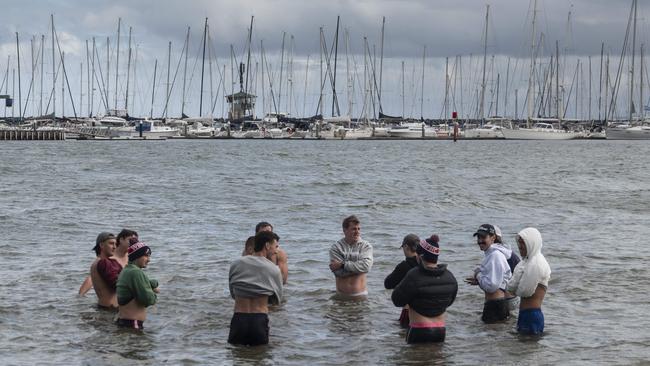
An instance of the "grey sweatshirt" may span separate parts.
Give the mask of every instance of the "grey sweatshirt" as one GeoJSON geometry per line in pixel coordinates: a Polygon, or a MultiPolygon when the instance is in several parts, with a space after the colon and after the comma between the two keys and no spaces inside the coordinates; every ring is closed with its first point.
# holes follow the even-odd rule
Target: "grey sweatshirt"
{"type": "Polygon", "coordinates": [[[336,277],[346,277],[369,272],[373,263],[373,248],[368,242],[361,239],[356,243],[351,245],[346,242],[344,238],[332,245],[329,252],[330,256],[330,260],[334,260],[345,263],[343,267],[333,272],[336,277]]]}
{"type": "Polygon", "coordinates": [[[279,304],[282,300],[282,277],[279,267],[265,257],[251,255],[247,255],[236,260],[231,264],[229,274],[229,289],[232,297],[244,297],[249,298],[263,296],[269,296],[271,304],[279,304]]]}

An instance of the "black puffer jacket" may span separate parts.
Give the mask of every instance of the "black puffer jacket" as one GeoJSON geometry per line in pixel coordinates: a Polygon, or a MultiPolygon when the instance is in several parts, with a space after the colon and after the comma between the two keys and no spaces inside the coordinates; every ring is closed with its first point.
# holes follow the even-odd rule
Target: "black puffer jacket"
{"type": "Polygon", "coordinates": [[[416,257],[406,257],[404,261],[400,262],[393,271],[393,272],[386,277],[384,284],[386,289],[393,289],[401,282],[408,272],[411,269],[418,266],[418,263],[416,257]]]}
{"type": "Polygon", "coordinates": [[[447,270],[447,264],[438,264],[435,269],[425,268],[421,262],[417,267],[410,270],[402,281],[397,285],[392,294],[392,300],[395,305],[401,307],[407,305],[416,312],[427,317],[434,317],[442,314],[454,301],[456,297],[458,288],[457,281],[451,272],[447,270]]]}

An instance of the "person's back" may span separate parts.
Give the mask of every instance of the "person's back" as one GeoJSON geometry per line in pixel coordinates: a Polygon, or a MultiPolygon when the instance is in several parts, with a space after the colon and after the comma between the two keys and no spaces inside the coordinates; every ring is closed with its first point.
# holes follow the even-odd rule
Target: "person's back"
{"type": "MultiPolygon", "coordinates": [[[[393,271],[385,278],[384,285],[386,289],[394,289],[405,277],[409,270],[417,266],[418,264],[416,256],[416,249],[420,241],[419,237],[414,234],[408,234],[403,239],[402,244],[400,247],[404,253],[405,259],[397,265],[393,271]]],[[[408,306],[403,307],[403,308],[399,318],[399,322],[402,327],[408,327],[409,323],[409,313],[408,306]]]]}
{"type": "Polygon", "coordinates": [[[393,302],[397,306],[409,305],[409,328],[406,339],[407,343],[436,342],[443,342],[446,335],[445,319],[446,309],[454,303],[457,293],[458,285],[454,276],[447,268],[447,264],[438,264],[439,247],[437,238],[434,234],[431,239],[422,240],[418,250],[418,267],[411,269],[406,276],[395,289],[391,297],[393,302]]]}
{"type": "Polygon", "coordinates": [[[122,268],[120,264],[115,260],[111,258],[114,254],[116,241],[113,234],[103,232],[98,235],[94,249],[98,256],[90,268],[90,277],[98,299],[98,307],[102,309],[117,309],[118,305],[116,295],[116,282],[119,274],[122,268]]]}
{"type": "Polygon", "coordinates": [[[228,342],[232,344],[253,345],[267,344],[269,335],[268,306],[269,301],[275,304],[282,302],[282,275],[278,266],[268,259],[277,252],[279,236],[271,232],[259,232],[255,238],[255,251],[252,255],[244,256],[236,260],[231,264],[229,274],[229,287],[231,295],[235,301],[234,311],[231,321],[228,342]]]}

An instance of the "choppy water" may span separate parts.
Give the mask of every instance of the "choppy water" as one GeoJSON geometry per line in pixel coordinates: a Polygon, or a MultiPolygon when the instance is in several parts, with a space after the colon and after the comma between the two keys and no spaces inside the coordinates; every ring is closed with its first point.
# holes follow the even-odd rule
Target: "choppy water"
{"type": "Polygon", "coordinates": [[[642,141],[574,141],[568,142],[450,141],[249,141],[4,142],[0,144],[0,359],[2,364],[272,364],[291,365],[320,364],[558,364],[577,363],[629,364],[650,360],[649,278],[647,240],[650,229],[650,174],[647,167],[650,145],[642,141]],[[402,258],[398,245],[405,233],[440,234],[443,261],[461,281],[483,257],[472,239],[473,229],[485,222],[499,224],[511,245],[516,231],[531,225],[539,228],[545,240],[544,252],[554,272],[544,307],[547,334],[538,341],[519,337],[513,332],[516,320],[501,325],[484,325],[480,320],[482,292],[460,281],[459,296],[448,312],[446,341],[443,345],[407,346],[397,320],[400,311],[390,302],[390,292],[383,289],[383,279],[402,258]],[[161,282],[160,302],[150,310],[144,335],[122,332],[112,322],[113,315],[95,310],[95,294],[80,298],[75,294],[94,257],[91,251],[97,232],[108,230],[116,233],[123,227],[135,229],[154,251],[147,273],[161,282]],[[261,219],[272,222],[289,257],[290,270],[286,304],[271,313],[270,346],[250,348],[226,344],[233,304],[227,289],[228,264],[240,254],[245,239],[261,219]],[[362,219],[362,236],[375,246],[375,264],[368,278],[369,300],[356,303],[333,301],[334,282],[328,268],[327,250],[333,241],[341,237],[340,220],[351,213],[362,219]]]}

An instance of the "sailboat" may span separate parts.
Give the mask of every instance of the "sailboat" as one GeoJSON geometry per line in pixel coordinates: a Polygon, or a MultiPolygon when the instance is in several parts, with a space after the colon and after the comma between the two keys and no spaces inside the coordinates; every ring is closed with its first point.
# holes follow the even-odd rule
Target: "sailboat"
{"type": "Polygon", "coordinates": [[[532,140],[567,140],[576,138],[582,136],[582,132],[575,132],[566,130],[561,128],[561,120],[558,118],[533,118],[533,108],[535,97],[535,76],[536,54],[536,47],[535,43],[536,35],[535,31],[537,7],[537,0],[535,0],[533,9],[531,61],[531,68],[528,85],[528,93],[529,97],[528,108],[528,126],[533,122],[533,126],[528,128],[502,129],[503,136],[507,139],[532,140]]]}
{"type": "MultiPolygon", "coordinates": [[[[606,138],[612,140],[612,139],[621,140],[650,140],[650,125],[646,125],[642,115],[644,109],[641,107],[641,116],[638,122],[633,121],[634,106],[633,97],[634,85],[635,59],[637,16],[637,0],[632,0],[631,21],[633,22],[632,45],[632,58],[629,97],[630,102],[628,123],[620,124],[615,124],[608,127],[606,131],[606,138]]],[[[644,70],[643,65],[643,52],[641,52],[641,61],[640,96],[641,106],[643,106],[643,84],[644,80],[643,75],[644,70]]]]}

